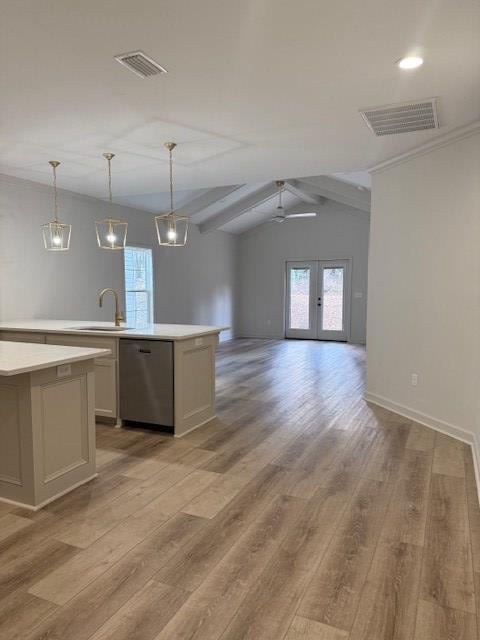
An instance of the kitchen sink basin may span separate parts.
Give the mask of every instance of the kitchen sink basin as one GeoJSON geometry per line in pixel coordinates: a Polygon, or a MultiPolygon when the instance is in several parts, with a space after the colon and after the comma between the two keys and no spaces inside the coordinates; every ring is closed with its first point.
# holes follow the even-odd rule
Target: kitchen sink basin
{"type": "Polygon", "coordinates": [[[69,330],[86,331],[95,331],[114,332],[125,331],[133,328],[131,327],[127,327],[123,326],[119,327],[113,326],[90,326],[86,327],[72,327],[68,328],[69,330]]]}

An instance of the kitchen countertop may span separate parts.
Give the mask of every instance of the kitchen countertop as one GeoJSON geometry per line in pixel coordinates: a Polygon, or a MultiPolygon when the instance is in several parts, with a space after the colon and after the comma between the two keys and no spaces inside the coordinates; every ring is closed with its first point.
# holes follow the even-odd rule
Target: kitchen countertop
{"type": "MultiPolygon", "coordinates": [[[[171,341],[184,340],[219,333],[230,328],[225,326],[184,325],[180,324],[153,324],[140,328],[132,328],[120,331],[86,330],[88,326],[113,327],[113,322],[62,320],[46,320],[16,320],[0,322],[0,330],[22,332],[58,333],[76,335],[109,336],[121,338],[132,338],[156,340],[167,340],[171,341]]],[[[123,322],[121,326],[127,326],[123,322]]]]}
{"type": "Polygon", "coordinates": [[[110,350],[106,349],[99,349],[72,347],[31,343],[0,341],[0,376],[11,376],[34,371],[65,364],[82,361],[99,357],[110,354],[110,350]]]}

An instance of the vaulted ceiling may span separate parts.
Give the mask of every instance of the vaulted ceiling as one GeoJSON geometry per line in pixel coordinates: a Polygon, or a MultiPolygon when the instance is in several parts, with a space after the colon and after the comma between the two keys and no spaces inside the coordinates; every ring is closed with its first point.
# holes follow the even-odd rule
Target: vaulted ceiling
{"type": "MultiPolygon", "coordinates": [[[[439,131],[426,131],[376,138],[357,113],[360,108],[438,96],[441,133],[479,118],[480,3],[472,0],[404,0],[400,3],[373,0],[328,2],[320,0],[154,0],[83,0],[79,2],[24,0],[3,0],[0,24],[0,92],[0,172],[49,184],[51,177],[47,160],[59,159],[58,186],[97,197],[106,195],[105,150],[117,153],[112,165],[115,201],[149,211],[165,211],[168,186],[167,154],[161,143],[171,139],[179,144],[174,156],[178,205],[204,204],[196,213],[200,225],[222,213],[225,228],[236,231],[248,215],[267,215],[268,192],[274,180],[300,176],[322,176],[322,189],[328,192],[327,175],[368,186],[364,172],[367,167],[432,139],[439,131]],[[168,73],[143,80],[115,61],[113,56],[140,48],[168,69],[168,73]],[[413,51],[422,53],[426,64],[412,72],[401,72],[394,61],[413,51]],[[232,214],[251,203],[239,216],[232,214]]],[[[304,201],[291,193],[291,207],[304,201]]],[[[319,195],[311,186],[303,191],[319,195]]]]}
{"type": "MultiPolygon", "coordinates": [[[[181,213],[191,217],[192,222],[198,225],[201,233],[207,233],[218,230],[239,234],[266,222],[272,221],[278,213],[279,189],[275,181],[214,188],[197,192],[189,192],[190,200],[185,199],[186,194],[182,193],[183,204],[180,208],[181,213]]],[[[316,213],[320,215],[323,207],[329,200],[346,205],[359,212],[370,212],[370,190],[361,185],[328,176],[313,176],[299,179],[287,180],[282,191],[283,215],[299,213],[316,213]]],[[[287,219],[288,224],[301,224],[301,220],[287,219]]]]}

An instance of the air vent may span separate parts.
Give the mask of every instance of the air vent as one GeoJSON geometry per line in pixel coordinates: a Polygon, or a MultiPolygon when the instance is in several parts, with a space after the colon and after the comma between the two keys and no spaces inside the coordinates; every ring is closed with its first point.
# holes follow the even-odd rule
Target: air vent
{"type": "Polygon", "coordinates": [[[360,111],[361,114],[368,126],[376,136],[380,136],[439,128],[436,106],[436,99],[432,98],[416,102],[410,102],[402,104],[387,105],[382,107],[365,109],[360,111]]]}
{"type": "Polygon", "coordinates": [[[128,68],[139,77],[144,78],[168,72],[167,70],[141,51],[136,51],[115,56],[115,60],[116,60],[128,68]]]}

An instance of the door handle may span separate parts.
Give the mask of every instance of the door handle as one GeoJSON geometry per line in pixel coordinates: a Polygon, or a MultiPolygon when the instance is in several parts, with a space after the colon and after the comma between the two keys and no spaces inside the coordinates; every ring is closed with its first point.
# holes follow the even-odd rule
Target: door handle
{"type": "Polygon", "coordinates": [[[151,352],[151,350],[140,348],[138,349],[139,353],[143,353],[150,354],[151,352]]]}

